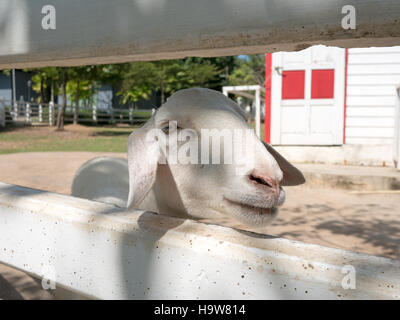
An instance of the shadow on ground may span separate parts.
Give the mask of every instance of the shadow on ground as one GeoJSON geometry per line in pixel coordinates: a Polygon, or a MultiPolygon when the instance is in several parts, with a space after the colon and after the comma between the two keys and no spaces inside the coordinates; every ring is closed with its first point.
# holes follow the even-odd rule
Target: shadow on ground
{"type": "Polygon", "coordinates": [[[266,231],[280,237],[286,237],[303,241],[316,243],[333,247],[337,247],[348,250],[388,257],[394,259],[400,259],[400,221],[395,210],[391,205],[368,203],[354,203],[341,206],[336,205],[336,207],[326,204],[306,204],[298,206],[286,208],[282,208],[279,216],[266,231]]]}
{"type": "Polygon", "coordinates": [[[115,131],[107,130],[103,130],[99,132],[95,132],[91,135],[96,136],[103,136],[107,137],[122,136],[128,136],[130,135],[132,131],[115,131]]]}

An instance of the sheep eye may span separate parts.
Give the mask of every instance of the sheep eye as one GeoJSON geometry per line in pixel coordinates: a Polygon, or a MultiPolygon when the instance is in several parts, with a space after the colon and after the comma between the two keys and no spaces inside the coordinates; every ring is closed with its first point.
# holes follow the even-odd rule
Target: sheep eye
{"type": "MultiPolygon", "coordinates": [[[[169,134],[171,130],[172,132],[174,128],[175,127],[170,127],[169,125],[165,125],[161,130],[166,134],[169,134]]],[[[182,128],[178,126],[177,125],[176,130],[178,130],[182,129],[182,128]]]]}
{"type": "Polygon", "coordinates": [[[166,126],[162,128],[162,130],[165,134],[169,134],[169,126],[166,126]]]}

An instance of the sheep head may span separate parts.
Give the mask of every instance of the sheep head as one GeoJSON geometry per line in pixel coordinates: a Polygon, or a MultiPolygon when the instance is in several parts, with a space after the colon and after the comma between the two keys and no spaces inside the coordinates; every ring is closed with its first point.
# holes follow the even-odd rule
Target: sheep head
{"type": "Polygon", "coordinates": [[[303,184],[305,180],[301,172],[293,166],[269,145],[262,142],[249,127],[242,111],[231,99],[214,90],[198,88],[180,90],[169,99],[145,125],[131,134],[128,141],[129,193],[127,207],[155,211],[162,214],[178,216],[190,216],[196,218],[211,218],[217,215],[228,215],[247,225],[264,226],[277,215],[279,206],[285,201],[285,193],[282,187],[303,184]]]}

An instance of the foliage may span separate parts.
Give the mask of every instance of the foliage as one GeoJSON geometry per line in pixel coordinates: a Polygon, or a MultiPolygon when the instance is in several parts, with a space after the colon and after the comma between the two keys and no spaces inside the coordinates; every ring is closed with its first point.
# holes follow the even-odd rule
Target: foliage
{"type": "Polygon", "coordinates": [[[23,71],[33,71],[34,73],[32,80],[32,89],[36,92],[40,93],[39,102],[49,102],[51,99],[51,91],[53,87],[53,93],[56,97],[60,92],[60,87],[62,80],[62,72],[63,68],[57,67],[44,67],[46,68],[34,69],[27,69],[23,71]]]}
{"type": "MultiPolygon", "coordinates": [[[[162,103],[170,95],[179,89],[193,87],[206,87],[219,90],[225,85],[236,85],[255,84],[264,85],[264,63],[265,59],[264,55],[250,55],[245,59],[234,56],[209,58],[193,57],[177,60],[165,60],[150,62],[134,62],[130,63],[75,67],[67,67],[67,74],[68,81],[66,89],[69,100],[78,102],[83,100],[88,104],[92,103],[93,95],[101,84],[109,84],[117,91],[122,103],[133,103],[142,99],[149,99],[152,93],[157,92],[161,98],[162,103]]],[[[40,94],[39,101],[44,102],[50,102],[52,90],[55,97],[60,94],[64,67],[47,67],[38,69],[28,70],[34,72],[32,89],[40,94]]],[[[3,70],[6,75],[10,70],[3,70]]]]}
{"type": "Polygon", "coordinates": [[[140,62],[130,63],[126,69],[122,77],[120,94],[123,96],[123,102],[134,102],[140,99],[148,99],[150,95],[154,90],[160,92],[161,100],[164,101],[166,96],[171,94],[179,89],[197,86],[207,86],[207,84],[217,78],[219,71],[216,66],[207,61],[195,61],[187,59],[185,60],[164,60],[153,62],[140,62]]]}
{"type": "Polygon", "coordinates": [[[148,99],[154,88],[153,83],[155,80],[155,66],[150,62],[134,62],[126,65],[118,70],[123,72],[119,74],[119,78],[115,75],[114,81],[118,81],[120,85],[119,88],[120,89],[118,94],[122,96],[122,103],[135,102],[141,99],[148,99]]]}
{"type": "Polygon", "coordinates": [[[236,67],[233,72],[229,75],[228,80],[231,85],[253,85],[257,84],[263,87],[265,86],[265,55],[248,55],[246,59],[239,59],[238,65],[236,67]]]}

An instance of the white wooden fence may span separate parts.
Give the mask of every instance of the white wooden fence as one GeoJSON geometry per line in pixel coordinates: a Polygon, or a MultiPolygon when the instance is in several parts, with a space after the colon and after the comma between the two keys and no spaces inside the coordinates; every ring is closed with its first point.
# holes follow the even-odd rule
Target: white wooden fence
{"type": "Polygon", "coordinates": [[[129,212],[113,205],[0,183],[0,261],[27,272],[40,279],[45,288],[59,287],[86,297],[106,299],[308,299],[400,299],[400,262],[388,259],[258,234],[140,211],[129,212]]]}
{"type": "MultiPolygon", "coordinates": [[[[58,110],[62,105],[51,103],[38,103],[19,101],[13,105],[12,105],[11,101],[0,100],[0,126],[4,126],[8,123],[23,123],[27,124],[38,123],[47,123],[50,125],[55,125],[58,110]]],[[[80,109],[78,115],[78,123],[126,123],[128,124],[143,123],[155,112],[155,109],[132,109],[134,108],[124,109],[111,108],[108,110],[98,110],[94,104],[90,109],[80,109]]],[[[67,106],[64,121],[72,121],[74,106],[67,106]]]]}

